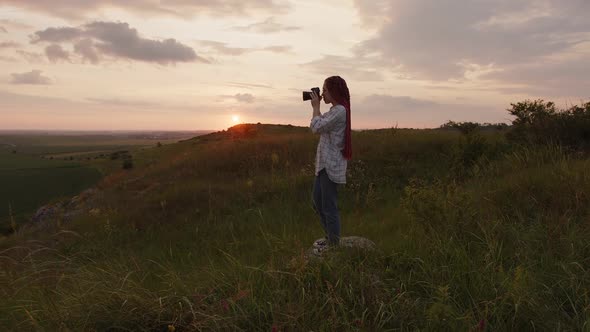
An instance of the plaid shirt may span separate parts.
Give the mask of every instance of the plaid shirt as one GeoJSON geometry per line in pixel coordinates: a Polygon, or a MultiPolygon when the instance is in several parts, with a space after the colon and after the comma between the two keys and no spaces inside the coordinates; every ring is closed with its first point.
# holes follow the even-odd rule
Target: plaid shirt
{"type": "Polygon", "coordinates": [[[336,183],[345,184],[346,180],[347,161],[343,156],[341,150],[344,149],[345,140],[346,118],[346,108],[341,105],[337,105],[330,108],[331,110],[319,116],[312,117],[310,127],[313,133],[320,133],[320,138],[316,153],[316,160],[315,175],[317,176],[320,171],[325,168],[330,180],[336,183]]]}

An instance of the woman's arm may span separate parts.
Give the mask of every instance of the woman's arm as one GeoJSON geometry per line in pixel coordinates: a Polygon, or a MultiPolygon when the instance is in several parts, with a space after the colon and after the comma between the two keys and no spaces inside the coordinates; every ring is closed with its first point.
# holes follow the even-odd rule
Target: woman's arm
{"type": "Polygon", "coordinates": [[[313,133],[322,133],[327,132],[333,129],[336,125],[342,121],[346,121],[346,110],[343,105],[338,105],[330,111],[326,113],[315,116],[311,119],[310,127],[313,133]]]}

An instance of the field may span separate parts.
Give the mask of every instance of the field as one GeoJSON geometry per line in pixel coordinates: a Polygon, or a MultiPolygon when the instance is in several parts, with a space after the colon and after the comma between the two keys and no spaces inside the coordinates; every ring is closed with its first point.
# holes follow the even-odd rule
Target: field
{"type": "Polygon", "coordinates": [[[116,151],[129,151],[130,154],[142,148],[153,147],[159,142],[163,144],[175,143],[180,139],[189,138],[201,133],[100,133],[42,132],[0,132],[0,205],[0,232],[6,234],[13,231],[13,227],[28,221],[37,208],[46,203],[72,196],[93,185],[111,170],[121,167],[121,159],[111,159],[111,154],[116,151]]]}
{"type": "Polygon", "coordinates": [[[458,330],[463,331],[586,330],[590,319],[590,247],[587,240],[590,235],[590,160],[585,152],[572,154],[556,145],[519,145],[506,140],[505,129],[463,134],[456,130],[381,129],[353,132],[353,160],[349,162],[348,183],[338,189],[343,236],[358,235],[376,242],[377,250],[336,249],[322,261],[308,261],[303,254],[322,234],[320,222],[311,205],[315,149],[318,137],[301,127],[270,125],[240,125],[225,131],[134,153],[135,167],[129,170],[113,169],[98,184],[93,210],[65,224],[58,219],[43,225],[23,227],[0,242],[0,325],[6,330],[96,330],[191,331],[195,330],[290,331],[458,330]]]}

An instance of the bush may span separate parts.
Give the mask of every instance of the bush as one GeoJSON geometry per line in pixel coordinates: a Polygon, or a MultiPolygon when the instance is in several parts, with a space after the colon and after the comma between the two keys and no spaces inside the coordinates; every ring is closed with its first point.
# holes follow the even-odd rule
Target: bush
{"type": "Polygon", "coordinates": [[[122,168],[125,169],[132,169],[133,167],[133,163],[132,159],[126,159],[123,161],[122,168]]]}
{"type": "Polygon", "coordinates": [[[513,126],[512,130],[507,134],[507,138],[514,142],[529,144],[558,144],[573,150],[587,150],[590,146],[590,102],[583,104],[580,106],[575,105],[565,110],[558,110],[553,102],[547,102],[540,99],[533,101],[528,100],[514,104],[511,104],[512,108],[508,109],[510,114],[516,116],[516,119],[512,121],[513,126]]]}

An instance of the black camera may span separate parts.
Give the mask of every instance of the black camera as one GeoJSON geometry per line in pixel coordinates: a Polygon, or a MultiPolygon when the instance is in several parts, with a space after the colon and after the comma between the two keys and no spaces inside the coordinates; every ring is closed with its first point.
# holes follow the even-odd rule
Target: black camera
{"type": "MultiPolygon", "coordinates": [[[[303,91],[303,101],[311,100],[311,92],[307,91],[303,91]]],[[[315,87],[311,89],[311,90],[316,93],[316,95],[320,96],[320,91],[319,87],[315,87]]],[[[320,98],[321,100],[321,97],[320,98]]]]}

